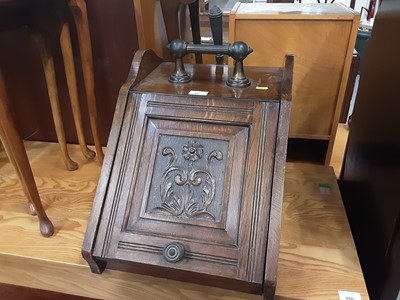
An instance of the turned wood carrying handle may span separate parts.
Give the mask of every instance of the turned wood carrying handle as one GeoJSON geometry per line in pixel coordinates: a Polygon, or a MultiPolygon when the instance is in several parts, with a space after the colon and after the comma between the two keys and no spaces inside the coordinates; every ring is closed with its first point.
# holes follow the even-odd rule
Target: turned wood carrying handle
{"type": "Polygon", "coordinates": [[[172,56],[175,61],[175,68],[174,73],[169,77],[169,82],[176,84],[181,84],[191,82],[191,76],[185,71],[182,57],[189,53],[218,54],[223,54],[232,57],[235,61],[233,74],[226,84],[231,87],[240,88],[248,87],[250,85],[250,81],[245,76],[243,66],[243,61],[249,54],[253,52],[253,49],[249,47],[246,43],[239,41],[232,44],[224,45],[204,45],[190,44],[182,40],[178,39],[171,42],[167,47],[171,53],[172,56]]]}

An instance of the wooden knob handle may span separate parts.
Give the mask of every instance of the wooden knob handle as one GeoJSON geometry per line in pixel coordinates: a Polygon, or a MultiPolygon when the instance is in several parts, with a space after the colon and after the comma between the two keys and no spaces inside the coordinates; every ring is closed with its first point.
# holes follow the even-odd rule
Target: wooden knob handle
{"type": "Polygon", "coordinates": [[[163,252],[164,259],[171,263],[175,263],[179,261],[183,258],[185,253],[185,249],[183,245],[182,244],[177,242],[173,242],[173,243],[168,244],[164,247],[163,252]]]}

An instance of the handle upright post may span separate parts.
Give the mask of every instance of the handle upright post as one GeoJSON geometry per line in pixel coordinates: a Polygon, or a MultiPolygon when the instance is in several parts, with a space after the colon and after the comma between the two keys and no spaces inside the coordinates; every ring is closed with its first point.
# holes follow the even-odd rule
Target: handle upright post
{"type": "MultiPolygon", "coordinates": [[[[222,18],[223,14],[221,10],[218,6],[214,5],[213,6],[209,12],[209,18],[212,35],[214,43],[214,45],[222,45],[223,43],[223,20],[222,18]]],[[[216,64],[221,66],[224,62],[224,55],[222,54],[217,54],[215,55],[216,59],[216,64]]]]}

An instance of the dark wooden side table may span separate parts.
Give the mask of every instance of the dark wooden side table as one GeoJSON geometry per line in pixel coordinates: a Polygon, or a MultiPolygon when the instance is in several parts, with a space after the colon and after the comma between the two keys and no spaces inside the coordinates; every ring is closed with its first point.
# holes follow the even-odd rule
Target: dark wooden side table
{"type": "MultiPolygon", "coordinates": [[[[75,72],[74,57],[72,49],[69,24],[67,20],[66,12],[71,12],[75,22],[79,45],[85,89],[89,112],[90,123],[100,164],[104,158],[97,129],[97,118],[91,45],[89,31],[86,4],[84,0],[59,0],[55,1],[43,0],[32,1],[22,0],[0,0],[0,31],[8,30],[24,26],[28,26],[30,34],[41,56],[57,137],[61,150],[63,159],[67,169],[74,170],[78,169],[78,164],[72,160],[68,154],[60,106],[58,97],[57,80],[55,74],[54,63],[49,40],[59,40],[63,57],[68,88],[70,96],[73,115],[79,142],[83,155],[89,159],[94,157],[95,153],[87,147],[82,128],[82,117],[80,112],[75,72]]],[[[9,107],[5,81],[3,75],[0,75],[0,136],[6,151],[17,172],[25,193],[29,201],[31,214],[37,213],[40,221],[40,230],[43,236],[52,236],[54,229],[43,209],[24,147],[14,124],[9,107]]]]}

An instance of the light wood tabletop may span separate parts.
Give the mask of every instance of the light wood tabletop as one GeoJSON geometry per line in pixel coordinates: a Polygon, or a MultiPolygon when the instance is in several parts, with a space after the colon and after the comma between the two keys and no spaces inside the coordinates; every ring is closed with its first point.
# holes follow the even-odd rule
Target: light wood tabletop
{"type": "MultiPolygon", "coordinates": [[[[252,295],[233,291],[124,272],[107,270],[101,275],[92,274],[81,255],[81,247],[100,171],[100,165],[95,161],[80,160],[79,146],[69,145],[71,154],[82,167],[77,171],[67,171],[59,158],[58,144],[38,142],[26,142],[26,146],[38,188],[46,210],[55,227],[55,235],[50,238],[40,237],[37,218],[27,215],[27,203],[16,175],[3,150],[0,150],[0,283],[18,285],[95,298],[112,299],[261,299],[261,295],[252,295]]],[[[283,208],[281,242],[276,299],[339,299],[338,290],[343,290],[361,293],[362,299],[368,299],[367,293],[358,258],[333,170],[329,167],[292,163],[288,163],[286,169],[285,192],[283,208]]]]}

